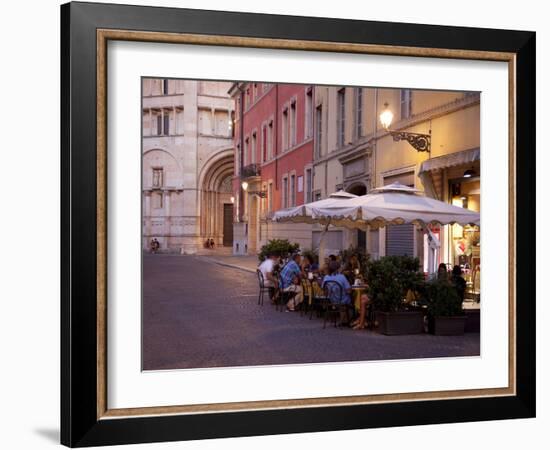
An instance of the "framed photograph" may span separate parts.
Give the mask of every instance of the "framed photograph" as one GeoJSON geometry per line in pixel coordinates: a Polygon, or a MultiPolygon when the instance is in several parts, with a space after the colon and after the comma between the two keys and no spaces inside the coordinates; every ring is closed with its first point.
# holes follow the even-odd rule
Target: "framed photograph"
{"type": "Polygon", "coordinates": [[[62,207],[61,442],[74,447],[535,417],[535,276],[533,271],[535,242],[535,36],[534,32],[70,2],[61,7],[62,207]]]}

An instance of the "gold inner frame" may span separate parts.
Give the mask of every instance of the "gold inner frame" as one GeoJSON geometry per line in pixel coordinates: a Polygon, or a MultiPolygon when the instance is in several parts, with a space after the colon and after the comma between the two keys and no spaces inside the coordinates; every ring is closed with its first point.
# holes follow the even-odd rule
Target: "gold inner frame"
{"type": "Polygon", "coordinates": [[[97,420],[134,416],[142,416],[229,412],[233,411],[335,406],[413,401],[455,399],[478,397],[512,396],[516,394],[516,298],[515,294],[516,278],[516,246],[515,225],[516,211],[515,134],[516,121],[515,98],[515,73],[516,57],[515,53],[379,45],[312,41],[304,41],[226,36],[152,32],[106,29],[97,29],[97,240],[97,420]],[[157,406],[133,408],[109,409],[107,403],[107,246],[106,214],[107,174],[107,43],[111,40],[261,48],[389,55],[501,61],[508,63],[509,83],[509,143],[508,147],[509,165],[509,228],[508,232],[509,254],[509,343],[508,387],[501,388],[439,391],[393,394],[389,394],[236,402],[193,405],[157,406]]]}

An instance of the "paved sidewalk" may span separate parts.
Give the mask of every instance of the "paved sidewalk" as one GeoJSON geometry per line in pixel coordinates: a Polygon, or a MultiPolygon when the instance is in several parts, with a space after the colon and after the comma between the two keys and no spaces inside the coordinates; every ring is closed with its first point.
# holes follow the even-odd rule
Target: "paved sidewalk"
{"type": "Polygon", "coordinates": [[[257,268],[259,264],[259,260],[257,256],[253,255],[242,256],[230,255],[219,255],[214,254],[210,255],[200,255],[196,257],[202,259],[212,262],[214,262],[223,266],[244,270],[250,272],[255,273],[257,268]]]}
{"type": "Polygon", "coordinates": [[[299,313],[278,312],[266,299],[264,306],[258,305],[258,287],[256,275],[250,272],[257,262],[251,257],[224,257],[215,262],[213,256],[193,256],[143,255],[143,370],[150,370],[290,364],[423,358],[475,356],[480,354],[480,333],[467,333],[463,336],[436,336],[425,334],[402,336],[385,336],[370,330],[354,331],[348,328],[335,328],[329,324],[323,330],[323,321],[314,315],[312,319],[299,313]],[[228,264],[237,264],[245,269],[235,269],[228,264]]]}

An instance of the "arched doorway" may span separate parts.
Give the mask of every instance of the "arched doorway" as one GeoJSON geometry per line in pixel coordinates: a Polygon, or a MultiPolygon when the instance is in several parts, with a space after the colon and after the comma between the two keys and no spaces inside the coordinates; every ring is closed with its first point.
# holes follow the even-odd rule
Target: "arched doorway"
{"type": "MultiPolygon", "coordinates": [[[[360,182],[352,184],[345,190],[348,192],[355,195],[361,196],[366,194],[367,190],[366,185],[360,182]]],[[[357,230],[357,248],[360,248],[366,251],[366,232],[361,230],[357,230]]]]}
{"type": "Polygon", "coordinates": [[[202,243],[209,239],[213,239],[215,243],[216,247],[225,246],[232,247],[233,243],[233,213],[232,192],[232,180],[234,163],[232,150],[227,150],[217,154],[206,163],[201,173],[200,182],[200,239],[202,243]]]}
{"type": "Polygon", "coordinates": [[[361,196],[366,194],[367,193],[367,189],[364,183],[355,183],[351,185],[346,189],[346,192],[356,195],[361,196]]]}

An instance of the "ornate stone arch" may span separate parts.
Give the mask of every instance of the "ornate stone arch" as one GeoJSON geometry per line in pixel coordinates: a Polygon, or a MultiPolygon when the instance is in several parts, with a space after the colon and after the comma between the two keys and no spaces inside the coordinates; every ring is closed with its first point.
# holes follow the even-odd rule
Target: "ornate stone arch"
{"type": "Polygon", "coordinates": [[[199,199],[200,234],[203,241],[209,238],[213,238],[217,245],[222,245],[224,235],[223,226],[224,204],[230,203],[231,193],[231,179],[234,173],[234,153],[232,148],[218,151],[208,159],[201,170],[198,181],[199,199]]]}

